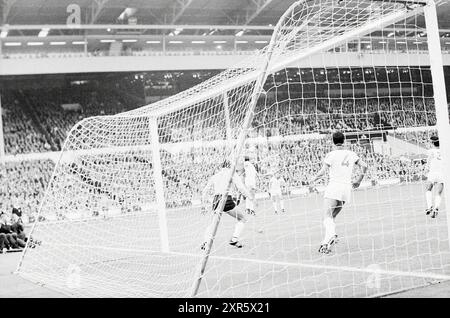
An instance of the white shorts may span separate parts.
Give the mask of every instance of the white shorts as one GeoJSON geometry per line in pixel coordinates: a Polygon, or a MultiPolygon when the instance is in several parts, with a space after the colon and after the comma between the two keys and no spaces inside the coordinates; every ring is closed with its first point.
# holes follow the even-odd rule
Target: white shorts
{"type": "Polygon", "coordinates": [[[441,174],[436,172],[430,172],[427,177],[427,180],[432,183],[444,183],[441,174]]]}
{"type": "Polygon", "coordinates": [[[281,199],[282,193],[281,191],[270,191],[270,194],[272,198],[276,197],[280,197],[281,199]]]}
{"type": "Polygon", "coordinates": [[[351,199],[351,194],[352,186],[350,185],[338,183],[330,183],[326,188],[324,193],[324,197],[330,199],[338,200],[339,201],[347,202],[351,199]]]}

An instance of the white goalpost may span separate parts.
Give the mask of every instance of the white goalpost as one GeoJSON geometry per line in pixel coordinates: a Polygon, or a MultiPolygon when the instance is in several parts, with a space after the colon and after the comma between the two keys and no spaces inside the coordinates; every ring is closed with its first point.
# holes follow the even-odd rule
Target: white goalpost
{"type": "MultiPolygon", "coordinates": [[[[442,142],[441,149],[443,162],[450,162],[450,135],[449,112],[445,82],[441,49],[437,17],[435,1],[428,1],[428,5],[424,7],[424,12],[429,45],[431,73],[432,73],[434,95],[436,114],[436,122],[439,134],[439,137],[442,142]]],[[[450,204],[450,187],[447,186],[445,192],[445,199],[447,210],[447,216],[448,232],[450,236],[450,214],[449,210],[450,204]]],[[[450,183],[450,174],[444,172],[443,179],[448,186],[450,183]]]]}
{"type": "Polygon", "coordinates": [[[156,197],[156,206],[158,213],[158,220],[160,232],[161,248],[161,252],[169,252],[169,242],[167,225],[166,210],[166,203],[164,195],[164,187],[161,163],[160,152],[158,129],[158,125],[157,118],[150,118],[150,123],[149,127],[150,131],[150,136],[151,138],[150,143],[152,146],[152,152],[153,172],[154,176],[153,177],[155,181],[154,186],[156,197]]]}
{"type": "MultiPolygon", "coordinates": [[[[450,188],[446,187],[441,212],[435,220],[425,216],[425,185],[427,167],[423,160],[430,136],[439,134],[443,162],[450,162],[450,127],[435,4],[433,0],[295,0],[279,21],[268,46],[240,64],[188,90],[154,104],[112,116],[91,117],[75,125],[69,133],[39,211],[39,221],[33,225],[31,236],[42,243],[35,247],[27,246],[16,271],[20,276],[75,297],[362,297],[382,295],[450,279],[450,188]],[[330,132],[343,130],[347,137],[347,146],[369,163],[369,172],[362,186],[352,197],[336,220],[340,241],[332,255],[325,256],[317,252],[322,236],[322,193],[325,182],[314,189],[309,183],[310,178],[319,170],[325,155],[331,149],[330,132]],[[222,213],[201,214],[201,196],[207,182],[226,158],[232,162],[231,174],[227,177],[228,185],[217,210],[222,211],[228,194],[237,194],[231,181],[244,156],[250,157],[259,174],[256,216],[248,216],[241,240],[245,246],[239,250],[228,244],[236,220],[222,213]],[[269,174],[276,171],[288,184],[283,197],[286,213],[275,215],[268,193],[269,174]],[[199,248],[207,236],[206,250],[199,248]]],[[[450,185],[450,174],[445,170],[445,183],[450,185]]],[[[245,202],[237,207],[244,211],[245,202]]]]}

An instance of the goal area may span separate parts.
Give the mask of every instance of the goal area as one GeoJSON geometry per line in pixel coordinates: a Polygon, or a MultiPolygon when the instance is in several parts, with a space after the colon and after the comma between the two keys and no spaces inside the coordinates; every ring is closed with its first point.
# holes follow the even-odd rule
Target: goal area
{"type": "MultiPolygon", "coordinates": [[[[151,105],[117,115],[90,117],[76,124],[69,132],[30,235],[41,244],[26,247],[17,270],[20,276],[73,297],[370,297],[392,293],[450,279],[450,253],[448,208],[450,204],[450,191],[446,188],[439,216],[433,220],[425,215],[426,150],[430,136],[439,135],[444,163],[450,161],[450,129],[435,2],[426,0],[296,0],[278,21],[269,44],[254,55],[197,86],[151,105]],[[360,189],[356,190],[336,220],[340,240],[332,256],[317,253],[323,233],[323,190],[326,180],[314,188],[309,183],[332,147],[330,136],[336,130],[343,131],[347,138],[346,144],[368,163],[369,171],[360,189]],[[228,245],[236,220],[223,213],[201,213],[201,195],[208,181],[219,169],[223,160],[231,160],[234,175],[246,155],[258,170],[256,216],[249,215],[241,239],[245,247],[238,249],[228,245]],[[285,212],[275,214],[268,192],[269,175],[276,172],[281,175],[287,186],[284,194],[285,212]],[[199,249],[206,236],[207,250],[199,249]]],[[[444,181],[450,185],[450,173],[445,170],[444,181]]],[[[234,190],[229,186],[223,197],[234,190]]]]}

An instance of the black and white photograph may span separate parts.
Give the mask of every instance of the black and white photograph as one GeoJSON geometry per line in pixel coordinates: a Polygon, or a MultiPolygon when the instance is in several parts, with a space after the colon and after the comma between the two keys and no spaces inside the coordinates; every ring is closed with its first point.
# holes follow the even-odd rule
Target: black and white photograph
{"type": "Polygon", "coordinates": [[[0,299],[63,298],[175,299],[167,312],[196,314],[275,312],[272,301],[289,298],[303,299],[388,298],[450,298],[450,0],[0,0],[0,299]]]}

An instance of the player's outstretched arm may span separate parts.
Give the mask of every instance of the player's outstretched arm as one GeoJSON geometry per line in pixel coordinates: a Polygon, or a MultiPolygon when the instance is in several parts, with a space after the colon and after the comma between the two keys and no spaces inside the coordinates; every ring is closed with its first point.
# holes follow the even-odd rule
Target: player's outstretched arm
{"type": "Polygon", "coordinates": [[[353,187],[354,189],[359,188],[360,185],[368,169],[368,167],[366,163],[363,160],[359,159],[356,164],[360,167],[361,167],[361,173],[355,181],[354,183],[353,181],[353,187]]]}

